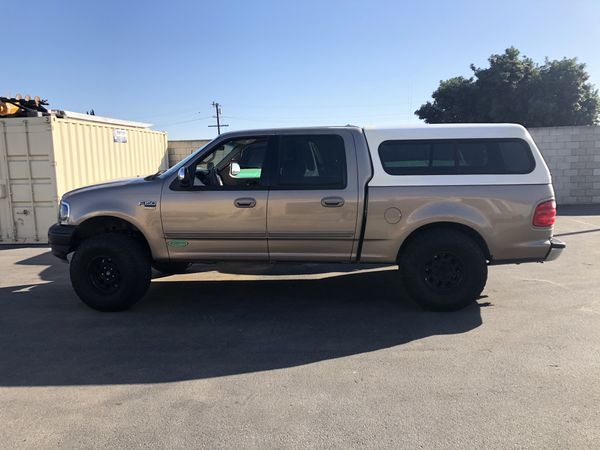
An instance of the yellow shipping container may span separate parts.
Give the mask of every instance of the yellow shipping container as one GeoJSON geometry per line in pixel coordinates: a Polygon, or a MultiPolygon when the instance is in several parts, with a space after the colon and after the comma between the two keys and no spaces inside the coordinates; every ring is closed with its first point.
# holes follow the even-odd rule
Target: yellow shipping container
{"type": "Polygon", "coordinates": [[[146,124],[75,113],[53,112],[50,116],[23,118],[0,118],[0,243],[47,243],[47,230],[57,219],[59,200],[65,192],[79,187],[121,178],[146,176],[168,167],[167,142],[167,133],[150,130],[146,124]]]}

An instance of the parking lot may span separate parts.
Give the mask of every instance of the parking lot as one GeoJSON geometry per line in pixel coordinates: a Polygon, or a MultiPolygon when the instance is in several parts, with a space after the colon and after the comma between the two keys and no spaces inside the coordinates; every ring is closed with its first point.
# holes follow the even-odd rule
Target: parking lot
{"type": "Polygon", "coordinates": [[[599,448],[600,440],[600,207],[562,208],[555,233],[569,245],[562,257],[553,263],[492,267],[487,287],[477,305],[455,313],[433,313],[420,310],[407,299],[392,270],[334,267],[335,272],[319,274],[314,266],[194,266],[194,273],[154,279],[148,295],[131,312],[104,315],[88,308],[79,301],[69,286],[67,265],[52,257],[46,247],[0,248],[0,446],[6,448],[175,447],[239,447],[262,448],[301,447],[358,447],[459,448],[490,447],[599,448]]]}

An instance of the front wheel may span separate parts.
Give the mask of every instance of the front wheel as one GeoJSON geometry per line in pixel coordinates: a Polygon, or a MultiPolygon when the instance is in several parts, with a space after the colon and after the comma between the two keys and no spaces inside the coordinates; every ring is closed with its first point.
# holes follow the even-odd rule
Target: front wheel
{"type": "Polygon", "coordinates": [[[81,300],[90,307],[100,311],[121,311],[127,309],[137,302],[146,293],[151,277],[151,268],[149,256],[140,243],[129,237],[118,234],[107,234],[92,237],[84,241],[77,249],[70,263],[70,276],[73,288],[81,300]]]}
{"type": "Polygon", "coordinates": [[[487,279],[487,265],[485,255],[479,245],[465,233],[455,230],[445,229],[427,231],[409,242],[406,248],[402,252],[399,259],[399,265],[403,280],[408,292],[414,300],[424,308],[437,311],[451,311],[460,309],[474,302],[483,290],[487,279]]]}

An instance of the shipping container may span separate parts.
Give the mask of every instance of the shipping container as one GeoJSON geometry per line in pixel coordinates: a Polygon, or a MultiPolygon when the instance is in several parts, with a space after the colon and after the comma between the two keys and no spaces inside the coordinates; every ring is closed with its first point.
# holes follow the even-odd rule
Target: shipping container
{"type": "Polygon", "coordinates": [[[55,111],[49,115],[38,117],[0,119],[0,243],[47,243],[47,229],[57,221],[58,204],[62,195],[66,192],[79,187],[115,179],[145,176],[168,168],[167,133],[152,130],[145,124],[82,114],[55,111]]]}

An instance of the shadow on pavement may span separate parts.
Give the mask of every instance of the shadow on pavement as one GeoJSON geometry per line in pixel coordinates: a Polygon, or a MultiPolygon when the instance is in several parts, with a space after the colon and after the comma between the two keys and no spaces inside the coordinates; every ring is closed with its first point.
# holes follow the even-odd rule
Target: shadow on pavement
{"type": "Polygon", "coordinates": [[[154,281],[146,297],[133,310],[123,313],[104,314],[89,309],[77,299],[68,282],[68,266],[46,253],[20,262],[19,265],[49,265],[40,275],[48,284],[9,287],[0,289],[0,386],[28,386],[151,383],[198,379],[290,367],[387,348],[434,335],[464,333],[481,325],[480,306],[475,305],[455,313],[434,313],[422,311],[408,300],[397,281],[395,271],[350,273],[325,279],[177,281],[177,277],[154,281]]]}
{"type": "Polygon", "coordinates": [[[587,204],[583,205],[558,205],[557,210],[557,214],[560,216],[595,216],[600,215],[600,204],[587,204]]]}
{"type": "Polygon", "coordinates": [[[556,237],[560,237],[576,235],[600,232],[600,228],[596,228],[594,229],[584,230],[580,231],[568,232],[556,234],[553,235],[556,237]]]}

